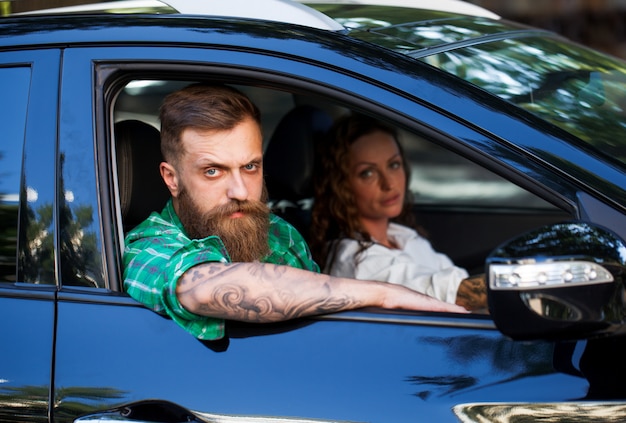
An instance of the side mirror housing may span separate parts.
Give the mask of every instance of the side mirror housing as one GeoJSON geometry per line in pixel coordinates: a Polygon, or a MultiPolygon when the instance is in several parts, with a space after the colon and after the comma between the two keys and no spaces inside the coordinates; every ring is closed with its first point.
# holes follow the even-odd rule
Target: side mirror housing
{"type": "Polygon", "coordinates": [[[626,246],[623,240],[607,229],[584,222],[567,222],[552,225],[527,233],[496,248],[486,260],[486,274],[488,281],[488,300],[490,312],[498,329],[506,335],[514,339],[584,339],[607,334],[625,332],[626,302],[624,283],[626,276],[626,246]]]}

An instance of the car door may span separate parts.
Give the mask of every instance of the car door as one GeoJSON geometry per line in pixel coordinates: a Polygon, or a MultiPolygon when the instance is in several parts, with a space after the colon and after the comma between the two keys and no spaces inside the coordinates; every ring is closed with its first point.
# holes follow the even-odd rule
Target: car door
{"type": "Polygon", "coordinates": [[[48,422],[52,375],[56,280],[56,270],[54,264],[54,237],[56,230],[54,223],[55,127],[58,71],[60,53],[56,50],[32,50],[24,52],[0,51],[0,124],[3,133],[0,143],[0,296],[0,336],[2,340],[0,367],[0,420],[6,422],[30,421],[48,422]]]}
{"type": "MultiPolygon", "coordinates": [[[[431,107],[411,92],[444,99],[458,93],[441,93],[434,81],[413,76],[390,76],[391,71],[312,44],[305,59],[293,50],[282,54],[254,51],[261,45],[284,46],[268,34],[255,32],[255,48],[187,46],[69,47],[64,54],[59,131],[59,169],[64,195],[61,243],[73,246],[60,255],[62,282],[59,292],[54,375],[54,420],[60,422],[99,420],[182,421],[246,421],[255,416],[284,421],[457,421],[457,415],[471,414],[474,404],[511,406],[521,403],[564,404],[575,408],[589,393],[590,383],[579,366],[591,343],[583,342],[512,341],[498,332],[489,316],[362,310],[266,325],[228,322],[226,339],[201,343],[167,319],[157,315],[120,292],[123,227],[115,162],[114,105],[122,89],[134,81],[192,81],[210,79],[302,95],[383,117],[534,192],[543,192],[571,216],[573,184],[550,169],[546,171],[491,135],[455,117],[441,107],[431,107]]],[[[226,34],[220,32],[213,42],[228,44],[226,34]]],[[[501,118],[500,124],[519,123],[510,117],[501,118]]],[[[250,41],[238,36],[232,44],[250,41]]],[[[287,39],[284,49],[295,49],[287,39]]]]}

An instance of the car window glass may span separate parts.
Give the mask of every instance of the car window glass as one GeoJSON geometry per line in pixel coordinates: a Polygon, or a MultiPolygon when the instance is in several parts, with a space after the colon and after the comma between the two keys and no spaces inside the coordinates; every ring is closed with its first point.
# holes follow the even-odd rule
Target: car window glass
{"type": "Polygon", "coordinates": [[[553,205],[496,174],[473,162],[461,156],[407,131],[400,131],[400,138],[407,154],[411,172],[410,188],[415,204],[422,205],[434,204],[438,205],[487,206],[539,209],[555,209],[553,205]]]}
{"type": "Polygon", "coordinates": [[[21,192],[21,185],[22,159],[25,131],[26,115],[30,76],[30,69],[25,67],[16,67],[0,69],[0,90],[3,94],[0,98],[0,124],[3,134],[0,146],[0,282],[15,282],[17,278],[16,272],[17,258],[18,220],[20,197],[28,199],[29,191],[21,192]]]}
{"type": "Polygon", "coordinates": [[[586,148],[593,147],[596,153],[616,162],[622,168],[626,167],[625,128],[623,123],[626,110],[624,95],[626,91],[626,67],[619,60],[565,41],[557,41],[540,37],[527,37],[479,44],[427,56],[423,60],[439,68],[462,78],[531,112],[571,133],[586,143],[586,148]]]}

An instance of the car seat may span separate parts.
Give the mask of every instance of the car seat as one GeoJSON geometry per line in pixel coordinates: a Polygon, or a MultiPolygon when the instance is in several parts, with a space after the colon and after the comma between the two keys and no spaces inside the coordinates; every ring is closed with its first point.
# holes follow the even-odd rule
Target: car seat
{"type": "Polygon", "coordinates": [[[269,204],[274,213],[282,217],[293,225],[304,237],[308,238],[311,219],[311,210],[314,196],[313,177],[316,145],[325,137],[333,121],[331,115],[319,108],[309,105],[301,105],[292,109],[283,117],[277,126],[270,140],[264,155],[265,179],[269,197],[269,204]]]}
{"type": "Polygon", "coordinates": [[[170,194],[160,175],[159,165],[162,161],[160,146],[160,131],[148,123],[136,120],[126,120],[116,123],[114,128],[115,134],[117,167],[121,210],[124,233],[135,227],[149,216],[152,211],[160,212],[166,203],[170,194]]]}

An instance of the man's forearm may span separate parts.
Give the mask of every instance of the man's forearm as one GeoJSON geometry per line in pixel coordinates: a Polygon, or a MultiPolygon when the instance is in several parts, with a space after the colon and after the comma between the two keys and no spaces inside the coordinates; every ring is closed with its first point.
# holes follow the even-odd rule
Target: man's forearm
{"type": "Polygon", "coordinates": [[[194,313],[227,319],[255,322],[271,322],[356,308],[370,305],[345,290],[338,289],[337,284],[332,284],[330,276],[272,264],[252,263],[208,263],[192,268],[179,279],[177,293],[180,302],[188,310],[194,313]]]}
{"type": "Polygon", "coordinates": [[[287,266],[263,263],[205,263],[189,270],[179,279],[176,291],[179,301],[188,311],[198,314],[232,320],[255,322],[271,322],[354,309],[369,306],[397,309],[439,311],[463,313],[465,309],[456,305],[446,303],[399,285],[382,282],[359,280],[333,277],[287,266]]]}

